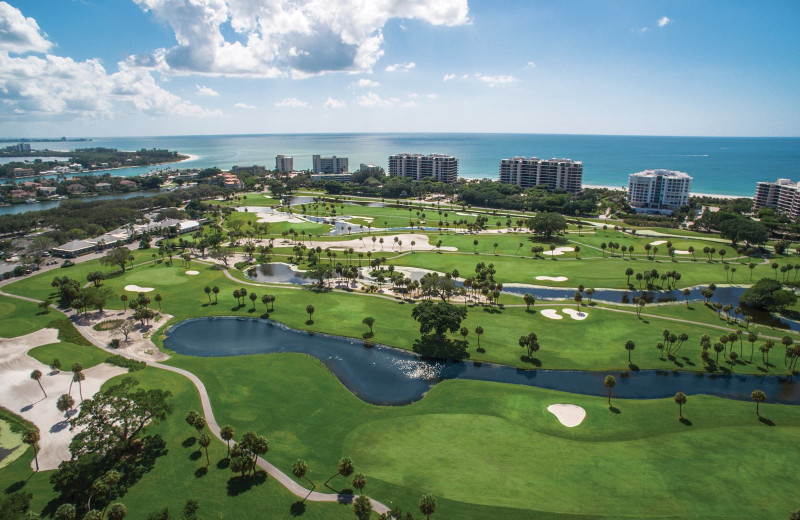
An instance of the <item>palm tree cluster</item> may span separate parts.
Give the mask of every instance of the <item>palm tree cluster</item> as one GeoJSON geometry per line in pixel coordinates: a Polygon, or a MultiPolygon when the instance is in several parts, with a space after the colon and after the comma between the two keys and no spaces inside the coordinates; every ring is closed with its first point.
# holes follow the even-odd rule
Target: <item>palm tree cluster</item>
{"type": "Polygon", "coordinates": [[[631,268],[625,270],[628,285],[631,286],[630,277],[634,276],[639,286],[639,290],[643,291],[661,290],[670,290],[674,288],[681,279],[681,274],[674,270],[667,271],[662,273],[655,269],[649,270],[634,274],[631,268]]]}
{"type": "Polygon", "coordinates": [[[497,303],[501,294],[503,288],[503,284],[495,281],[494,278],[496,271],[493,263],[486,264],[480,261],[475,268],[475,275],[464,279],[463,284],[467,291],[467,294],[473,299],[480,301],[481,295],[486,302],[492,304],[497,303]]]}
{"type": "Polygon", "coordinates": [[[689,338],[687,333],[674,334],[667,329],[662,330],[663,342],[657,342],[657,348],[660,352],[662,360],[664,354],[671,358],[676,354],[681,347],[689,338]]]}

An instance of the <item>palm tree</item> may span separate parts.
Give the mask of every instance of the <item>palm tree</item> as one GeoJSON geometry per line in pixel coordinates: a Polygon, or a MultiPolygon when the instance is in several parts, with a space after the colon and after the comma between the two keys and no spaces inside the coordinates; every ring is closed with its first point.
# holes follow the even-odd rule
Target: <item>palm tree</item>
{"type": "Polygon", "coordinates": [[[462,336],[464,341],[466,342],[467,337],[469,333],[469,329],[466,327],[461,327],[459,332],[462,336]]]}
{"type": "Polygon", "coordinates": [[[478,339],[477,343],[477,347],[480,348],[480,338],[483,333],[484,333],[484,329],[480,326],[477,326],[475,330],[475,334],[476,334],[478,339]]]}
{"type": "Polygon", "coordinates": [[[608,401],[610,407],[611,405],[611,394],[612,390],[616,385],[616,378],[612,375],[607,375],[604,379],[604,385],[608,390],[608,401]]]}
{"type": "Polygon", "coordinates": [[[375,320],[376,319],[370,316],[366,316],[362,321],[362,325],[363,324],[369,327],[369,333],[371,337],[373,334],[373,327],[375,320]]]}
{"type": "Polygon", "coordinates": [[[630,267],[625,270],[625,274],[627,278],[627,285],[630,285],[630,277],[634,274],[634,270],[630,267]]]}
{"type": "Polygon", "coordinates": [[[629,366],[631,363],[631,353],[635,348],[635,343],[631,340],[627,340],[625,344],[625,348],[628,352],[628,360],[629,366]]]}
{"type": "Polygon", "coordinates": [[[208,451],[208,447],[211,442],[211,437],[207,433],[203,432],[198,440],[199,445],[204,448],[206,455],[207,459],[207,463],[206,468],[210,463],[208,451]]]}
{"type": "Polygon", "coordinates": [[[258,298],[257,294],[254,292],[253,292],[249,294],[249,299],[251,300],[252,304],[252,310],[255,311],[255,303],[258,298]]]}
{"type": "Polygon", "coordinates": [[[434,496],[429,493],[425,493],[420,499],[419,504],[419,508],[421,513],[425,515],[428,520],[430,519],[430,515],[434,514],[436,510],[436,500],[434,496]]]}
{"type": "Polygon", "coordinates": [[[308,321],[309,323],[313,323],[312,316],[315,310],[314,306],[310,304],[306,306],[306,312],[309,316],[309,320],[308,321]]]}
{"type": "Polygon", "coordinates": [[[365,495],[359,495],[353,502],[353,509],[356,516],[360,520],[369,520],[372,514],[373,509],[372,504],[369,498],[365,495]]]}
{"type": "Polygon", "coordinates": [[[57,403],[57,409],[62,412],[66,413],[71,410],[74,405],[74,400],[71,395],[67,394],[63,394],[58,398],[57,403]]]}
{"type": "Polygon", "coordinates": [[[77,513],[75,506],[73,504],[65,503],[59,506],[53,514],[53,520],[75,520],[77,513]]]}
{"type": "Polygon", "coordinates": [[[50,365],[51,370],[56,371],[60,371],[62,365],[60,360],[58,358],[54,358],[50,365]]]}
{"type": "Polygon", "coordinates": [[[362,473],[359,472],[354,474],[351,482],[353,487],[358,490],[360,495],[362,493],[365,486],[366,486],[367,482],[366,476],[362,473]]]}
{"type": "Polygon", "coordinates": [[[43,393],[46,399],[47,395],[41,383],[42,372],[38,370],[33,370],[30,375],[31,380],[36,380],[40,388],[43,393]]]}
{"type": "Polygon", "coordinates": [[[230,456],[230,442],[233,438],[235,433],[233,426],[229,425],[224,425],[220,430],[220,436],[227,444],[227,454],[226,458],[230,456]]]}
{"type": "Polygon", "coordinates": [[[576,307],[578,311],[579,313],[580,311],[580,307],[583,297],[582,293],[580,291],[576,291],[573,296],[573,299],[576,303],[576,307]]]}
{"type": "Polygon", "coordinates": [[[219,287],[215,286],[212,289],[213,294],[214,292],[215,298],[215,302],[219,301],[218,300],[218,294],[220,291],[219,287]]]}
{"type": "Polygon", "coordinates": [[[83,368],[81,362],[77,362],[72,365],[71,370],[73,373],[73,378],[70,384],[69,390],[68,393],[71,394],[71,390],[72,386],[73,383],[78,381],[75,376],[76,373],[82,372],[83,368]]]}
{"type": "Polygon", "coordinates": [[[325,482],[322,486],[327,486],[328,482],[332,479],[338,475],[345,477],[350,476],[354,470],[353,460],[347,457],[340,458],[337,468],[337,472],[332,475],[325,482]]]}
{"type": "Polygon", "coordinates": [[[154,297],[154,300],[158,303],[159,307],[159,311],[161,311],[162,310],[161,305],[162,300],[163,302],[163,298],[160,294],[156,294],[154,297]]]}
{"type": "Polygon", "coordinates": [[[536,300],[534,295],[530,294],[531,293],[526,293],[523,297],[524,302],[526,305],[526,311],[529,311],[531,306],[534,305],[536,300]]]}
{"type": "Polygon", "coordinates": [[[123,315],[127,310],[127,305],[128,297],[126,294],[122,294],[120,297],[123,307],[123,315]]]}
{"type": "Polygon", "coordinates": [[[108,510],[108,520],[123,520],[127,514],[127,509],[123,504],[119,503],[115,503],[110,506],[108,510]]]}
{"type": "Polygon", "coordinates": [[[756,404],[756,415],[760,417],[759,410],[759,404],[766,400],[767,396],[765,392],[759,389],[751,391],[751,398],[756,404]]]}
{"type": "Polygon", "coordinates": [[[205,294],[206,292],[208,299],[209,304],[211,302],[210,298],[212,290],[210,286],[205,286],[204,289],[205,294]]]}
{"type": "Polygon", "coordinates": [[[38,457],[37,444],[40,439],[40,435],[38,430],[34,428],[35,429],[29,429],[25,431],[22,437],[22,442],[29,445],[33,447],[36,467],[36,471],[39,471],[38,457]]]}
{"type": "Polygon", "coordinates": [[[474,249],[474,253],[477,254],[477,247],[479,243],[480,242],[476,239],[473,240],[474,249]]]}
{"type": "Polygon", "coordinates": [[[682,407],[687,401],[687,397],[685,393],[681,391],[680,391],[676,393],[674,397],[674,401],[679,405],[679,418],[683,420],[682,411],[682,407]]]}

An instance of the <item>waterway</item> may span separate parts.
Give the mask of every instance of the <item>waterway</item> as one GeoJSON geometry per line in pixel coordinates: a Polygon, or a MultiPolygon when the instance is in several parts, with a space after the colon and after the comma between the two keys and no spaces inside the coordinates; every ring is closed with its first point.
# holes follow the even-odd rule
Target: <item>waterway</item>
{"type": "MultiPolygon", "coordinates": [[[[33,204],[17,204],[0,207],[0,216],[9,215],[20,214],[32,211],[40,211],[55,208],[60,206],[63,200],[56,200],[54,201],[44,201],[33,204]]],[[[128,199],[136,197],[153,197],[164,192],[155,191],[140,191],[121,194],[99,195],[95,197],[86,197],[67,199],[64,200],[87,202],[98,200],[119,199],[128,199]]]]}
{"type": "Polygon", "coordinates": [[[786,378],[773,376],[737,375],[718,375],[678,371],[645,370],[634,372],[596,372],[586,371],[528,370],[488,363],[462,362],[424,359],[412,352],[379,345],[367,349],[360,340],[299,331],[269,320],[226,317],[222,318],[200,318],[183,321],[169,328],[163,346],[180,354],[204,357],[217,357],[290,352],[307,354],[320,360],[355,395],[366,402],[382,405],[403,405],[419,400],[437,383],[449,379],[464,379],[526,385],[579,394],[598,396],[606,395],[603,379],[609,373],[618,378],[614,393],[617,398],[649,399],[670,397],[680,390],[689,394],[705,394],[747,401],[752,390],[761,389],[767,394],[769,402],[800,404],[800,385],[786,378]]]}

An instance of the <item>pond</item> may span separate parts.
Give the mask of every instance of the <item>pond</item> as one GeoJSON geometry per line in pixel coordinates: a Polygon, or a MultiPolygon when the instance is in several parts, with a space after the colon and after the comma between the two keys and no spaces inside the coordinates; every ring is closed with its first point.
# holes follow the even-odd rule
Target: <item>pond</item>
{"type": "Polygon", "coordinates": [[[318,358],[355,395],[366,402],[382,405],[403,405],[419,400],[438,382],[449,379],[465,379],[527,385],[573,393],[597,396],[607,395],[602,381],[608,373],[617,376],[616,397],[645,399],[671,397],[678,391],[694,394],[706,394],[741,400],[749,400],[750,392],[758,388],[766,392],[769,402],[800,404],[800,385],[785,378],[773,376],[696,374],[692,372],[647,370],[637,372],[595,372],[587,371],[527,370],[487,363],[463,362],[423,359],[412,352],[379,345],[369,348],[364,347],[362,342],[354,339],[298,331],[269,320],[227,317],[223,318],[201,318],[183,321],[168,329],[163,346],[180,354],[205,357],[214,357],[287,352],[303,353],[318,358]]]}
{"type": "Polygon", "coordinates": [[[313,280],[308,280],[303,278],[301,272],[289,264],[281,263],[267,263],[251,267],[244,273],[248,278],[252,280],[264,283],[278,283],[298,285],[305,285],[313,283],[313,280]]]}

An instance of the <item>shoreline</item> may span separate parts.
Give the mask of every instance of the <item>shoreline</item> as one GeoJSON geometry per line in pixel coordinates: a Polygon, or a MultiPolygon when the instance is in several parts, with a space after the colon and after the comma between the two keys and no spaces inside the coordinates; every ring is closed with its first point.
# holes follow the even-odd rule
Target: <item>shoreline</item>
{"type": "MultiPolygon", "coordinates": [[[[754,199],[754,196],[744,195],[717,194],[696,192],[690,192],[690,197],[705,197],[732,200],[743,198],[750,199],[754,199]]],[[[608,186],[584,184],[582,188],[595,189],[606,189],[627,192],[627,187],[622,186],[618,187],[614,186],[608,186]]]]}

